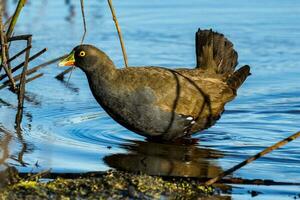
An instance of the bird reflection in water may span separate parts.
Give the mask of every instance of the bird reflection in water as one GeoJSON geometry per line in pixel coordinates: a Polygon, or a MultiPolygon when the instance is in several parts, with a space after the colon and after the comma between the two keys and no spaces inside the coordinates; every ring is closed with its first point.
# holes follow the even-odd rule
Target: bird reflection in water
{"type": "Polygon", "coordinates": [[[123,148],[127,150],[127,153],[122,153],[106,156],[104,159],[105,163],[111,167],[120,170],[144,173],[150,175],[154,175],[178,177],[187,177],[210,178],[215,176],[222,172],[222,168],[218,166],[216,160],[219,158],[223,157],[222,152],[211,149],[198,147],[197,144],[172,144],[141,141],[133,141],[133,143],[121,145],[123,148]]]}

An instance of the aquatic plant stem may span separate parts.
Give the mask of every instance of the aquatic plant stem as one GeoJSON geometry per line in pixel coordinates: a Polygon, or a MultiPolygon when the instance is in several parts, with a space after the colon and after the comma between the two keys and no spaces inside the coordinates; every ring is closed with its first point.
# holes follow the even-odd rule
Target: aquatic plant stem
{"type": "Polygon", "coordinates": [[[112,14],[113,20],[115,24],[118,34],[122,50],[125,66],[126,67],[128,67],[128,60],[125,47],[122,36],[121,30],[119,26],[117,18],[115,12],[112,2],[112,0],[108,0],[108,3],[112,14]]]}
{"type": "Polygon", "coordinates": [[[246,165],[259,158],[277,149],[294,140],[299,137],[300,137],[300,132],[298,132],[290,136],[271,146],[265,149],[259,153],[253,156],[252,156],[240,163],[220,174],[214,178],[211,179],[205,182],[205,186],[209,186],[215,183],[220,180],[224,177],[232,173],[246,165]]]}

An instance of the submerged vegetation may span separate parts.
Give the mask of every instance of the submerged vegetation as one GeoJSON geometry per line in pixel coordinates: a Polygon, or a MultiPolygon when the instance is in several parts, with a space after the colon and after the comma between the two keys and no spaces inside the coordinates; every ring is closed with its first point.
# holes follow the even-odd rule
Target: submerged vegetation
{"type": "Polygon", "coordinates": [[[167,197],[171,199],[181,198],[188,199],[203,197],[210,199],[220,199],[222,196],[213,196],[214,190],[210,185],[209,187],[201,185],[199,181],[186,179],[181,179],[165,180],[161,177],[154,177],[146,175],[141,175],[115,171],[109,171],[100,176],[86,178],[88,177],[72,179],[58,178],[54,180],[39,179],[35,180],[25,179],[21,179],[16,183],[6,186],[1,192],[1,199],[32,199],[34,196],[34,199],[74,199],[78,198],[93,199],[97,198],[98,199],[126,199],[130,198],[147,199],[159,199],[163,197],[167,197]]]}

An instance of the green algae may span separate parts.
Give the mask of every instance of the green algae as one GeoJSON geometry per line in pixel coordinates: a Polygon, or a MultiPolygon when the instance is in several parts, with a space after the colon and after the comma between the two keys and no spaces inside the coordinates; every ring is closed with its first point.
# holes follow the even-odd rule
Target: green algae
{"type": "Polygon", "coordinates": [[[48,182],[44,182],[37,180],[21,180],[17,183],[8,185],[0,191],[0,199],[80,199],[159,199],[163,198],[172,199],[196,199],[200,197],[212,199],[219,199],[221,196],[213,196],[215,190],[211,187],[202,186],[200,182],[196,180],[182,179],[178,178],[170,180],[165,180],[161,177],[127,173],[118,171],[109,171],[98,177],[79,178],[73,179],[57,178],[48,182]]]}

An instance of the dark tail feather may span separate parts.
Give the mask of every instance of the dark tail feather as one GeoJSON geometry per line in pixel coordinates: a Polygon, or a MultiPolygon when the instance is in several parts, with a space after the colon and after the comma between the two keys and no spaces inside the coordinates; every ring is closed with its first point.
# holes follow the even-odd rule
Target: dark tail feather
{"type": "Polygon", "coordinates": [[[197,68],[199,68],[213,71],[220,74],[230,74],[234,72],[236,65],[237,67],[238,61],[237,63],[238,56],[237,52],[234,50],[233,45],[227,38],[225,38],[223,34],[218,33],[211,30],[200,30],[200,28],[196,34],[196,48],[197,64],[197,68]]]}
{"type": "Polygon", "coordinates": [[[227,83],[231,88],[236,90],[237,89],[241,86],[248,76],[251,75],[250,71],[250,67],[247,65],[246,65],[242,67],[235,72],[228,78],[227,83]]]}
{"type": "Polygon", "coordinates": [[[197,64],[197,68],[206,70],[220,74],[224,74],[225,77],[229,77],[227,80],[227,84],[233,89],[238,89],[243,83],[250,74],[250,67],[247,65],[242,67],[235,72],[234,72],[236,67],[238,63],[238,53],[234,50],[233,45],[227,38],[225,38],[223,34],[218,33],[211,30],[201,30],[199,29],[196,34],[196,48],[197,64]]]}

